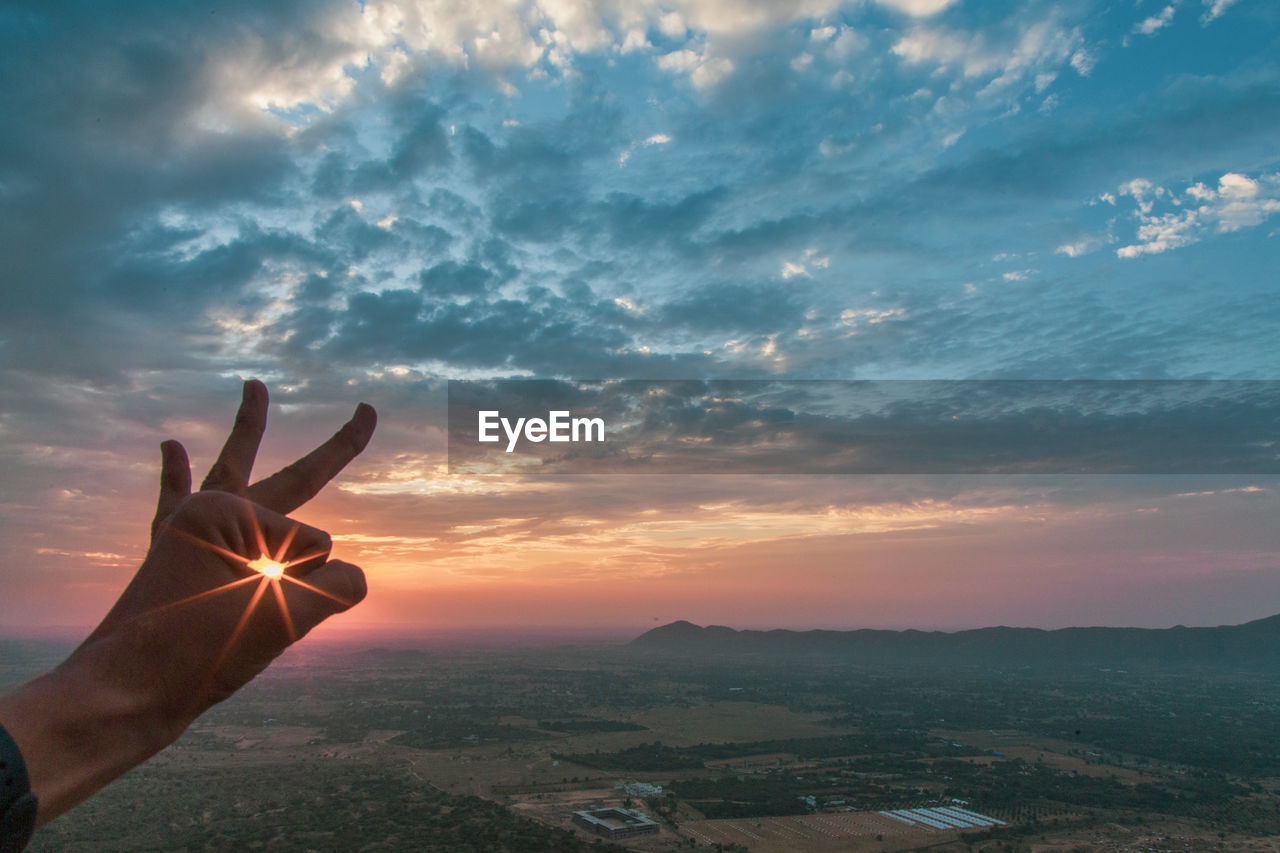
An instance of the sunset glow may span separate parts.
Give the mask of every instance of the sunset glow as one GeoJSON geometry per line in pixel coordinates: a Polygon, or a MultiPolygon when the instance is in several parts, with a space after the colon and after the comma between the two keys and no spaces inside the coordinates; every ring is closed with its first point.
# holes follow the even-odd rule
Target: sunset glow
{"type": "MultiPolygon", "coordinates": [[[[1230,407],[1211,399],[1217,382],[1280,377],[1278,86],[1275,7],[1263,2],[1097,3],[856,2],[502,3],[424,4],[244,4],[199,17],[178,3],[101,15],[78,5],[44,4],[0,31],[6,170],[0,177],[0,251],[11,263],[0,291],[0,540],[5,552],[0,628],[78,632],[97,623],[145,558],[163,440],[183,442],[197,483],[218,456],[248,377],[269,387],[268,425],[247,482],[272,476],[323,442],[366,400],[380,416],[369,446],[292,516],[331,535],[335,557],[360,566],[369,596],[322,632],[599,626],[625,635],[661,619],[760,627],[920,627],[1224,624],[1280,613],[1280,476],[1245,466],[1233,474],[1161,474],[1219,458],[1196,431],[1230,407]],[[1018,438],[1052,406],[998,406],[984,386],[958,396],[973,412],[948,411],[927,392],[881,407],[854,442],[819,384],[869,380],[1196,382],[1206,388],[1200,409],[1174,392],[1158,429],[1133,418],[1127,449],[1153,463],[1135,473],[1044,473],[1115,435],[1090,406],[1060,406],[1054,441],[1029,446],[1018,438]],[[630,381],[780,380],[795,384],[755,409],[737,392],[708,393],[698,404],[619,410],[598,442],[535,441],[516,420],[581,410],[595,391],[630,381]],[[493,457],[450,455],[449,382],[583,380],[568,396],[494,400],[493,457]],[[990,473],[944,473],[966,452],[990,473]],[[588,461],[558,474],[543,451],[588,461]]],[[[207,543],[272,612],[309,587],[312,556],[248,530],[232,549],[207,543]]],[[[1279,440],[1272,411],[1230,434],[1265,457],[1279,440]]]]}

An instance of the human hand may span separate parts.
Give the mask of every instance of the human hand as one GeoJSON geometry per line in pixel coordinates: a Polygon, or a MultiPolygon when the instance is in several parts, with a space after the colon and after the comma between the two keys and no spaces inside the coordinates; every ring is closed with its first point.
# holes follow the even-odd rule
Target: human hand
{"type": "Polygon", "coordinates": [[[249,381],[230,436],[199,492],[193,494],[187,453],[177,441],[164,442],[161,484],[150,549],[140,569],[101,624],[61,666],[0,701],[0,719],[22,748],[40,804],[39,820],[44,823],[173,741],[196,717],[252,679],[286,648],[330,615],[348,609],[366,595],[364,576],[356,566],[329,558],[331,541],[323,531],[294,522],[284,515],[306,502],[367,445],[377,421],[373,409],[363,403],[346,425],[320,447],[268,478],[251,485],[247,482],[266,423],[267,393],[261,382],[249,381]]]}
{"type": "Polygon", "coordinates": [[[354,565],[330,558],[330,536],[228,492],[204,490],[182,498],[158,529],[143,565],[103,621],[65,664],[130,695],[130,701],[149,708],[159,729],[176,738],[195,718],[245,685],[290,645],[328,617],[356,605],[367,593],[363,572],[354,565]]]}
{"type": "Polygon", "coordinates": [[[163,442],[161,484],[152,530],[152,546],[142,567],[105,619],[85,643],[85,651],[102,642],[159,645],[149,651],[139,649],[123,661],[116,657],[111,664],[121,678],[158,695],[167,716],[181,731],[191,720],[250,680],[284,649],[329,616],[355,605],[367,591],[362,571],[351,564],[329,560],[329,535],[283,517],[310,499],[369,443],[377,416],[368,404],[358,406],[352,419],[324,444],[280,471],[250,486],[249,477],[267,422],[268,390],[254,379],[244,384],[242,401],[229,436],[198,493],[190,494],[191,475],[186,451],[178,441],[163,442]],[[264,557],[278,563],[265,574],[258,571],[253,561],[264,557]]]}

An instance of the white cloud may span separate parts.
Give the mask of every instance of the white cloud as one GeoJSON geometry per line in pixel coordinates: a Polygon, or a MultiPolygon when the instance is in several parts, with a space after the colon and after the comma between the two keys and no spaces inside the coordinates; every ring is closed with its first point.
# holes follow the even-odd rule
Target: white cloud
{"type": "Polygon", "coordinates": [[[1097,62],[1097,58],[1094,53],[1085,48],[1081,48],[1073,53],[1070,59],[1070,63],[1073,69],[1081,76],[1086,77],[1090,75],[1097,62]]]}
{"type": "Polygon", "coordinates": [[[782,266],[780,274],[783,279],[789,279],[798,276],[802,276],[810,277],[807,268],[802,264],[789,261],[785,261],[782,266]]]}
{"type": "Polygon", "coordinates": [[[867,48],[869,44],[869,40],[866,36],[851,28],[846,27],[841,29],[839,35],[831,42],[828,52],[831,57],[838,60],[844,59],[867,48]]]}
{"type": "Polygon", "coordinates": [[[1226,10],[1235,4],[1238,0],[1204,0],[1204,4],[1206,10],[1201,19],[1202,24],[1207,24],[1224,14],[1226,10]]]}
{"type": "Polygon", "coordinates": [[[918,28],[898,41],[892,48],[893,53],[912,63],[930,62],[945,66],[955,65],[960,67],[966,77],[982,75],[996,68],[999,63],[998,58],[986,50],[982,36],[949,32],[940,29],[918,28]]]}
{"type": "Polygon", "coordinates": [[[1064,29],[1051,19],[1035,23],[1024,30],[1014,48],[1000,61],[1001,73],[986,88],[982,94],[991,94],[1028,78],[1035,80],[1037,92],[1044,90],[1040,82],[1046,78],[1045,68],[1055,68],[1069,61],[1076,52],[1081,37],[1077,31],[1064,29]]]}
{"type": "MultiPolygon", "coordinates": [[[[491,70],[522,69],[539,76],[544,63],[570,74],[577,55],[652,50],[647,33],[656,30],[673,40],[688,39],[685,47],[700,59],[685,63],[693,85],[703,88],[714,85],[733,71],[736,54],[768,43],[766,36],[798,21],[828,19],[848,0],[795,0],[786,4],[767,0],[478,0],[464,3],[433,0],[369,0],[362,4],[345,4],[313,17],[315,35],[288,52],[285,60],[256,39],[244,39],[234,53],[209,63],[221,90],[231,92],[241,103],[260,110],[290,110],[307,104],[327,111],[353,92],[358,71],[372,65],[386,85],[396,85],[424,58],[491,70]]],[[[914,16],[928,16],[948,7],[954,0],[881,0],[884,4],[914,16]]],[[[858,36],[847,29],[824,25],[813,30],[810,37],[819,42],[850,34],[840,51],[857,45],[858,36]]],[[[226,120],[218,115],[210,123],[226,120]]]]}
{"type": "Polygon", "coordinates": [[[1251,199],[1256,197],[1259,193],[1259,182],[1237,173],[1226,173],[1219,180],[1219,195],[1223,197],[1238,200],[1251,199]]]}
{"type": "Polygon", "coordinates": [[[1102,238],[1095,236],[1086,236],[1074,242],[1058,246],[1055,250],[1055,253],[1065,255],[1073,258],[1088,254],[1098,249],[1102,244],[1102,238]]]}
{"type": "Polygon", "coordinates": [[[1081,36],[1077,29],[1062,27],[1054,17],[1014,27],[1011,32],[988,31],[972,32],[920,25],[893,44],[892,52],[911,64],[932,64],[944,68],[955,68],[967,79],[991,78],[979,94],[983,96],[995,95],[1029,79],[1041,90],[1051,82],[1059,67],[1069,62],[1078,62],[1077,69],[1088,67],[1085,55],[1078,61],[1072,58],[1081,53],[1081,36]]]}
{"type": "Polygon", "coordinates": [[[1157,187],[1147,180],[1142,178],[1135,178],[1121,185],[1118,189],[1119,195],[1132,197],[1138,205],[1140,210],[1144,214],[1150,213],[1155,203],[1155,198],[1165,196],[1166,190],[1162,187],[1157,187]]]}
{"type": "Polygon", "coordinates": [[[877,0],[883,5],[916,17],[927,17],[938,13],[954,4],[955,0],[877,0]]]}
{"type": "Polygon", "coordinates": [[[696,88],[708,88],[716,85],[731,73],[734,68],[734,64],[730,59],[721,57],[704,61],[690,76],[691,81],[696,88]]]}
{"type": "Polygon", "coordinates": [[[648,147],[658,145],[664,145],[669,143],[673,140],[669,135],[662,133],[658,133],[650,136],[643,140],[633,143],[621,152],[618,158],[618,162],[620,166],[625,165],[630,158],[634,150],[639,147],[648,147]]]}
{"type": "Polygon", "coordinates": [[[658,21],[658,26],[662,33],[671,38],[677,38],[685,35],[687,28],[683,16],[678,12],[674,11],[661,15],[658,21]]]}
{"type": "MultiPolygon", "coordinates": [[[[662,69],[688,75],[692,85],[703,90],[724,81],[752,51],[769,49],[771,35],[797,22],[814,21],[808,37],[814,49],[794,58],[799,70],[818,60],[820,48],[832,62],[842,60],[869,47],[869,37],[845,25],[825,23],[854,0],[625,0],[478,0],[464,3],[433,0],[367,0],[362,4],[343,4],[312,18],[314,31],[284,54],[246,38],[233,54],[217,58],[208,65],[219,78],[217,86],[242,107],[279,113],[309,106],[329,111],[352,94],[363,69],[372,69],[387,86],[399,85],[427,63],[445,62],[496,73],[512,97],[519,92],[502,74],[518,69],[534,78],[557,74],[572,75],[579,56],[653,51],[647,35],[655,31],[676,42],[657,61],[662,69]]],[[[978,35],[925,29],[909,33],[893,50],[911,62],[933,60],[960,66],[967,76],[1006,72],[1031,62],[1037,43],[1033,27],[1030,42],[1010,50],[993,49],[978,35]]],[[[877,0],[880,4],[920,20],[951,8],[956,0],[877,0]]],[[[206,123],[213,127],[229,124],[228,112],[211,109],[206,123]]]]}
{"type": "Polygon", "coordinates": [[[1167,194],[1176,210],[1157,214],[1153,209],[1157,200],[1166,197],[1163,188],[1154,188],[1145,180],[1130,181],[1121,187],[1120,194],[1133,197],[1138,205],[1137,217],[1139,224],[1135,242],[1117,249],[1117,257],[1131,259],[1147,254],[1156,254],[1196,243],[1211,233],[1227,233],[1258,225],[1273,214],[1280,212],[1280,174],[1268,175],[1256,180],[1240,173],[1228,172],[1221,176],[1216,189],[1199,183],[1189,186],[1181,195],[1200,203],[1195,206],[1178,206],[1182,199],[1172,194],[1167,194]]]}
{"type": "Polygon", "coordinates": [[[620,47],[620,52],[625,53],[648,49],[652,47],[643,28],[636,28],[628,30],[620,47]]]}
{"type": "Polygon", "coordinates": [[[1187,194],[1198,200],[1203,201],[1211,200],[1217,197],[1217,193],[1214,189],[1206,187],[1202,182],[1191,186],[1186,191],[1187,194]]]}
{"type": "Polygon", "coordinates": [[[1134,34],[1140,34],[1149,36],[1171,23],[1176,11],[1175,5],[1171,4],[1166,6],[1156,16],[1151,16],[1136,24],[1133,30],[1134,34]]]}
{"type": "Polygon", "coordinates": [[[668,71],[687,74],[695,87],[701,89],[714,86],[731,73],[734,67],[733,62],[726,57],[710,58],[689,49],[681,49],[656,58],[658,68],[668,71]]]}
{"type": "Polygon", "coordinates": [[[826,269],[830,264],[830,256],[818,255],[819,249],[811,247],[805,250],[801,259],[796,261],[784,261],[780,273],[783,279],[788,279],[798,276],[812,277],[809,268],[826,269]]]}
{"type": "Polygon", "coordinates": [[[841,311],[840,320],[845,326],[856,326],[861,324],[876,325],[892,319],[903,317],[906,309],[899,308],[883,310],[873,309],[851,309],[841,311]]]}
{"type": "Polygon", "coordinates": [[[660,56],[656,60],[658,67],[664,70],[685,73],[689,73],[698,67],[702,59],[701,55],[691,49],[683,49],[660,56]]]}

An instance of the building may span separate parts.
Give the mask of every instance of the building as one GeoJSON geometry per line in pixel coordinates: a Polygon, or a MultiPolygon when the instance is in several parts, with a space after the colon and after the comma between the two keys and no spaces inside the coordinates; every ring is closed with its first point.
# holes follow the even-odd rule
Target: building
{"type": "Polygon", "coordinates": [[[614,788],[624,790],[628,796],[643,798],[658,797],[663,794],[663,786],[644,782],[632,782],[630,783],[616,783],[614,788]]]}
{"type": "Polygon", "coordinates": [[[574,823],[607,838],[615,839],[659,832],[660,824],[646,815],[634,809],[612,808],[605,808],[596,810],[574,812],[572,819],[574,823]]]}

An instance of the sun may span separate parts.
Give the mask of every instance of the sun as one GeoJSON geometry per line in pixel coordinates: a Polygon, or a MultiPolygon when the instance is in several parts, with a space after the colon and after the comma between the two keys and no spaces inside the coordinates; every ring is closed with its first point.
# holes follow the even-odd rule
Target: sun
{"type": "Polygon", "coordinates": [[[262,574],[268,578],[280,578],[286,566],[264,555],[246,563],[247,567],[262,574]]]}

